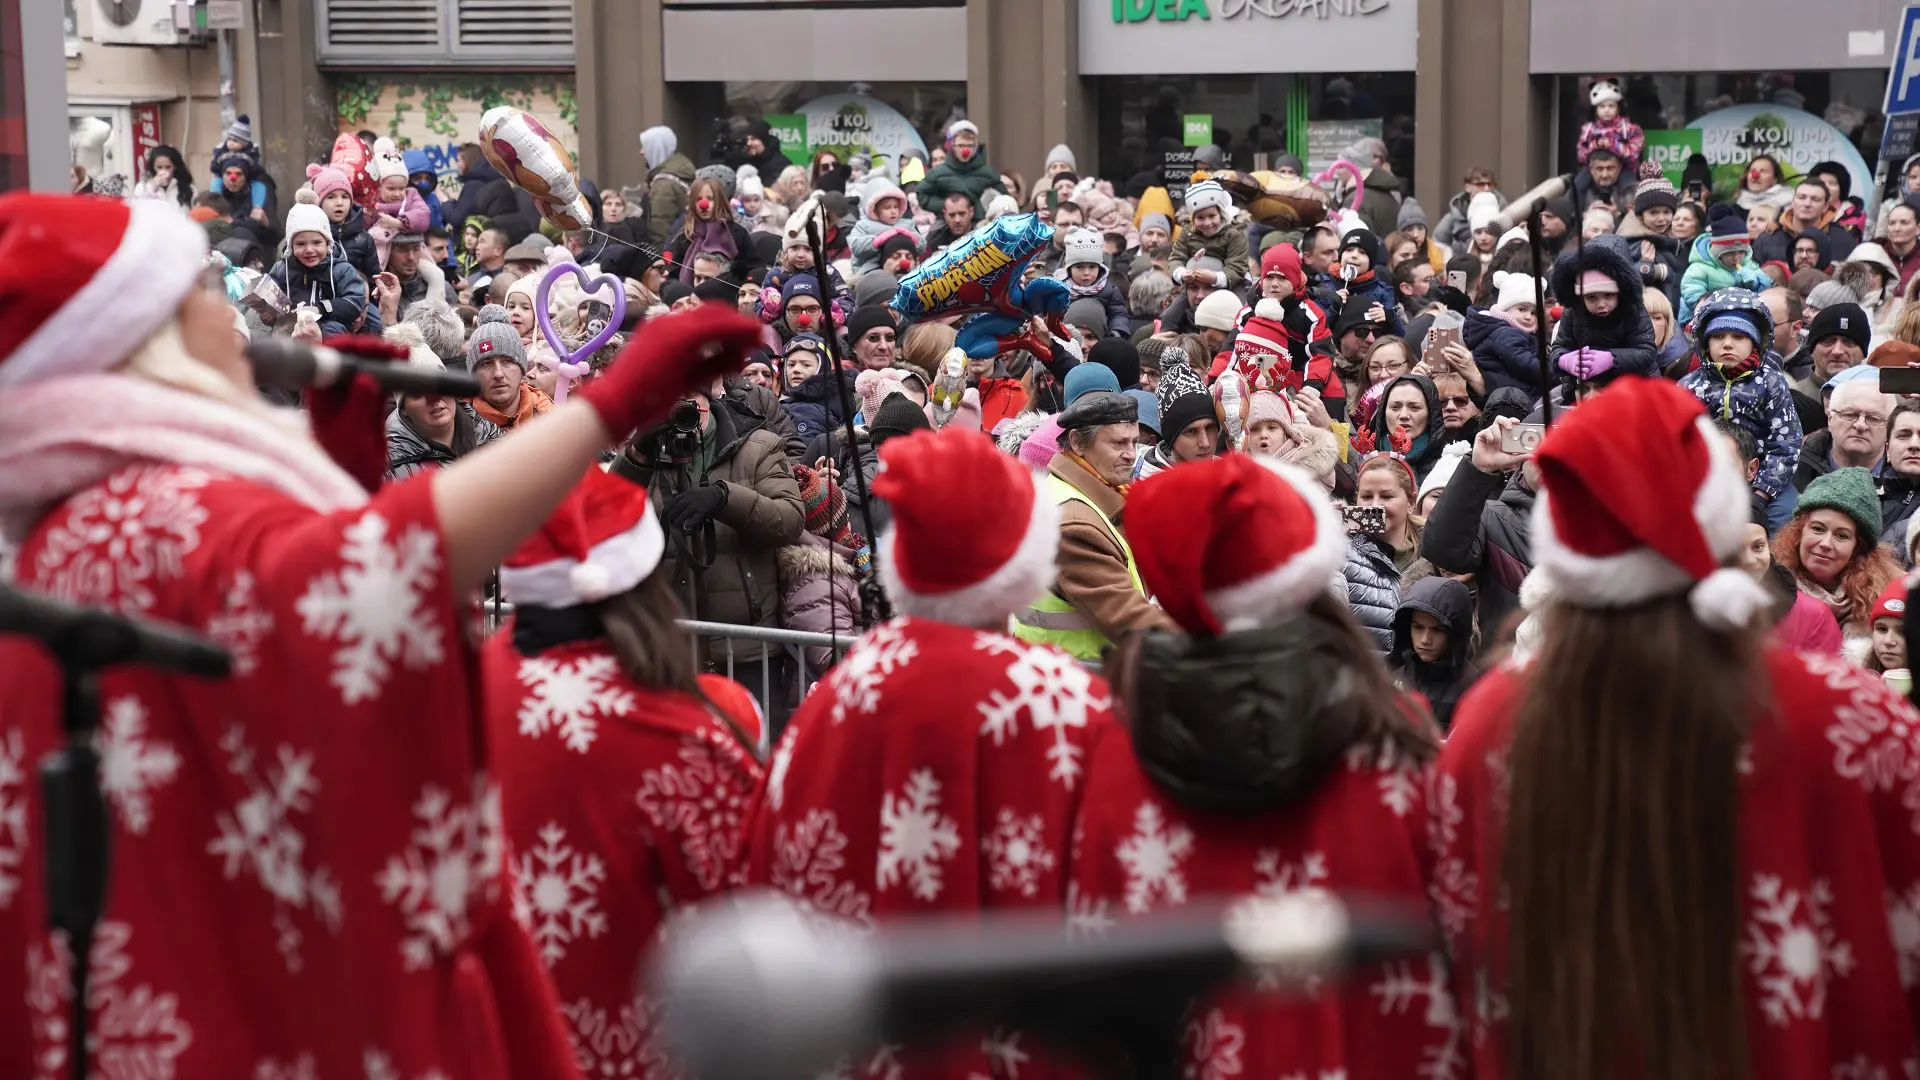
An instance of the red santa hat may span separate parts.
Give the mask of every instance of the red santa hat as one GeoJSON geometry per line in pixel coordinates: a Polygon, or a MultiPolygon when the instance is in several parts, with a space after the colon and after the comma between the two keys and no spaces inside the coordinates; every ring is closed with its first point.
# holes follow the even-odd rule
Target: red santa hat
{"type": "Polygon", "coordinates": [[[1665,380],[1625,378],[1565,415],[1535,452],[1542,488],[1534,505],[1535,575],[1553,601],[1592,609],[1630,606],[1685,591],[1697,618],[1720,630],[1744,625],[1769,604],[1768,593],[1746,573],[1721,565],[1740,549],[1749,517],[1749,490],[1730,443],[1712,426],[1695,397],[1665,380]]]}
{"type": "Polygon", "coordinates": [[[1232,454],[1165,470],[1136,485],[1129,494],[1126,519],[1128,537],[1144,583],[1163,609],[1190,634],[1207,635],[1250,629],[1304,608],[1317,596],[1328,593],[1343,564],[1348,546],[1345,531],[1320,482],[1302,470],[1270,459],[1232,454]]]}
{"type": "MultiPolygon", "coordinates": [[[[1288,346],[1291,336],[1282,323],[1284,311],[1279,301],[1267,298],[1260,300],[1241,327],[1232,347],[1231,366],[1244,378],[1251,389],[1257,391],[1289,392],[1298,389],[1304,380],[1304,373],[1294,367],[1288,346]]],[[[1313,311],[1308,307],[1309,319],[1313,311]]]]}
{"type": "Polygon", "coordinates": [[[590,469],[536,534],[529,538],[502,565],[498,576],[504,597],[514,604],[550,608],[563,608],[599,601],[628,591],[650,576],[661,560],[665,544],[664,533],[650,505],[646,489],[596,468],[590,469]]]}
{"type": "Polygon", "coordinates": [[[882,448],[880,465],[871,492],[889,504],[892,522],[879,538],[880,572],[888,593],[900,613],[959,625],[996,626],[1042,593],[1054,579],[1059,525],[1058,506],[1040,490],[1038,478],[1018,461],[999,452],[992,440],[973,430],[949,426],[936,432],[923,429],[888,441],[882,448]]]}
{"type": "Polygon", "coordinates": [[[87,196],[17,193],[0,196],[0,390],[56,376],[99,373],[115,368],[172,319],[186,296],[198,285],[209,253],[205,232],[174,203],[160,200],[125,201],[87,196]]]}

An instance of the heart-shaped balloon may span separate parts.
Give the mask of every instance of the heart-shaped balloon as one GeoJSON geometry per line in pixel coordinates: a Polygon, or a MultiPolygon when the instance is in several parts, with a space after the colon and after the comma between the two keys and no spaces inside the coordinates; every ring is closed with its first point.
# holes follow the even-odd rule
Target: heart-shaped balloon
{"type": "Polygon", "coordinates": [[[570,384],[591,371],[589,358],[613,338],[624,321],[626,298],[624,286],[618,277],[605,273],[589,281],[586,272],[578,263],[562,262],[552,266],[543,275],[536,289],[535,312],[537,328],[552,348],[558,361],[554,399],[557,404],[565,401],[570,384]],[[576,278],[583,293],[590,296],[604,287],[610,289],[613,296],[612,313],[605,326],[571,351],[567,349],[559,332],[552,324],[549,312],[549,296],[556,282],[569,273],[576,278]]]}

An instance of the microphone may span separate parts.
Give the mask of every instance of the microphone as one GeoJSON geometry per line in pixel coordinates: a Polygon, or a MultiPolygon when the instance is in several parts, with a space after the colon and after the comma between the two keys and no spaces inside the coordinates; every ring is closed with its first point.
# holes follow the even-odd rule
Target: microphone
{"type": "Polygon", "coordinates": [[[104,611],[81,607],[0,585],[0,635],[20,635],[35,638],[64,665],[91,670],[128,664],[201,677],[217,678],[228,676],[232,660],[226,649],[171,625],[136,620],[104,611]]]}
{"type": "Polygon", "coordinates": [[[1248,973],[1271,977],[1280,988],[1338,975],[1357,965],[1431,952],[1438,939],[1423,905],[1371,903],[1322,892],[1186,907],[1149,920],[1113,926],[1100,940],[1068,941],[1060,912],[890,922],[871,937],[817,930],[790,903],[769,893],[752,894],[710,909],[663,947],[650,972],[650,989],[663,1003],[664,1032],[689,1075],[704,1080],[761,1080],[818,1075],[842,1057],[885,1043],[911,1043],[966,1029],[1016,1026],[1080,1049],[1106,1032],[1124,1039],[1161,1018],[1171,1024],[1193,997],[1248,973]]]}
{"type": "Polygon", "coordinates": [[[478,381],[468,373],[414,367],[401,363],[370,363],[353,356],[351,352],[386,354],[399,347],[372,338],[372,346],[357,345],[360,339],[351,338],[338,341],[347,351],[329,344],[311,345],[278,336],[248,344],[245,351],[261,384],[292,389],[308,387],[327,388],[348,382],[356,374],[368,374],[383,389],[410,395],[441,396],[463,399],[477,397],[482,393],[478,381]]]}

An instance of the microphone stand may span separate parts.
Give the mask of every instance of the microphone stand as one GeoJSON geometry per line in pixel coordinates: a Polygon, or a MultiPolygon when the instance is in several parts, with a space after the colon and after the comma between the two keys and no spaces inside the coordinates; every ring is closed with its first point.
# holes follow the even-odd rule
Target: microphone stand
{"type": "Polygon", "coordinates": [[[0,585],[0,632],[35,637],[61,668],[64,746],[43,758],[38,771],[46,807],[46,868],[50,926],[67,934],[72,998],[68,1048],[74,1080],[88,1080],[89,983],[91,948],[104,905],[110,858],[110,829],[101,778],[101,757],[95,740],[101,717],[100,671],[129,664],[210,677],[224,677],[230,668],[230,656],[223,649],[176,631],[98,610],[66,606],[0,585]]]}

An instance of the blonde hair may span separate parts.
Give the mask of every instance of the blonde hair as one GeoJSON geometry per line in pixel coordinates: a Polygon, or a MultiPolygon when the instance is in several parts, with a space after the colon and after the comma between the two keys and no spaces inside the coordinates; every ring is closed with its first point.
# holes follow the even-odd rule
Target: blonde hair
{"type": "Polygon", "coordinates": [[[316,447],[309,428],[299,413],[271,405],[251,387],[239,384],[189,352],[182,336],[177,316],[158,328],[124,361],[116,368],[116,372],[225,404],[316,447]]]}

